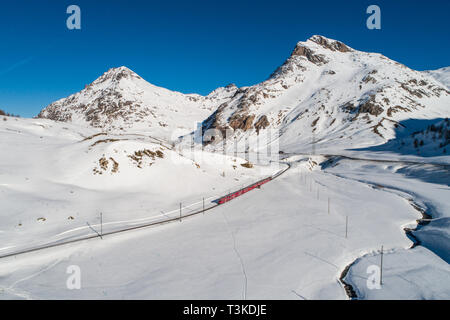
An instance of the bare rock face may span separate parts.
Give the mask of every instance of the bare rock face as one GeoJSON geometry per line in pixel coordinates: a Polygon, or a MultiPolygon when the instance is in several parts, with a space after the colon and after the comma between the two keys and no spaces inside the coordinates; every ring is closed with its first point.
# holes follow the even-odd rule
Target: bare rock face
{"type": "MultiPolygon", "coordinates": [[[[303,56],[307,58],[311,62],[317,65],[322,65],[328,62],[324,55],[317,54],[311,49],[299,42],[295,48],[291,56],[303,56]]],[[[329,50],[334,51],[343,52],[341,53],[349,52],[353,51],[343,43],[339,41],[335,41],[327,39],[321,36],[316,35],[310,38],[311,41],[318,44],[322,47],[329,50]]]]}
{"type": "Polygon", "coordinates": [[[297,45],[293,51],[291,56],[302,56],[306,57],[309,61],[317,65],[321,65],[327,63],[327,60],[321,55],[315,54],[311,49],[301,45],[297,45]]]}
{"type": "Polygon", "coordinates": [[[367,98],[359,103],[360,104],[347,103],[340,107],[342,110],[349,113],[354,114],[352,121],[356,120],[359,116],[364,115],[362,116],[369,114],[376,117],[380,115],[385,111],[383,107],[375,101],[376,95],[372,95],[367,98]]]}
{"type": "Polygon", "coordinates": [[[264,129],[270,125],[270,122],[268,120],[266,115],[262,115],[255,124],[254,126],[258,134],[261,129],[264,129]]]}
{"type": "Polygon", "coordinates": [[[373,94],[369,99],[361,104],[360,103],[359,109],[359,113],[366,113],[370,114],[374,116],[378,116],[385,111],[384,110],[380,105],[378,105],[375,101],[375,97],[373,94]]]}
{"type": "Polygon", "coordinates": [[[411,110],[407,108],[397,105],[393,107],[389,107],[387,111],[387,115],[388,117],[392,117],[395,113],[400,112],[408,112],[411,110]]]}
{"type": "Polygon", "coordinates": [[[339,41],[330,41],[327,39],[321,36],[317,35],[314,36],[309,39],[327,49],[334,51],[344,52],[348,52],[353,51],[343,43],[339,41]]]}
{"type": "Polygon", "coordinates": [[[220,105],[218,109],[210,115],[207,119],[203,121],[202,126],[202,134],[204,139],[203,143],[206,145],[213,142],[215,138],[214,137],[208,138],[204,136],[207,131],[207,130],[212,129],[218,130],[224,138],[226,135],[226,131],[228,127],[228,124],[224,123],[222,119],[223,119],[223,115],[222,114],[223,110],[227,108],[227,103],[222,103],[224,104],[220,105]]]}
{"type": "Polygon", "coordinates": [[[252,128],[253,122],[254,118],[255,120],[255,116],[256,115],[253,114],[249,115],[236,115],[231,118],[229,123],[230,127],[236,130],[240,129],[241,130],[246,131],[252,128]]]}

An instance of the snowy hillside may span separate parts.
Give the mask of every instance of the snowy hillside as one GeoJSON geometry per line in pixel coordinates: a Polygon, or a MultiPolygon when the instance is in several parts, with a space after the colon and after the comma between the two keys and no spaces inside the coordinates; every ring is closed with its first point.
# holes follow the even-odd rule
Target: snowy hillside
{"type": "Polygon", "coordinates": [[[205,97],[194,94],[183,94],[152,85],[126,67],[111,69],[81,91],[66,98],[54,102],[41,111],[38,117],[101,128],[106,131],[119,133],[124,132],[136,132],[147,133],[155,137],[170,139],[174,133],[185,134],[195,129],[197,122],[200,122],[212,112],[218,104],[232,95],[237,88],[229,86],[215,90],[210,96],[205,97]]]}
{"type": "Polygon", "coordinates": [[[0,216],[0,254],[53,240],[91,232],[86,223],[97,224],[100,211],[104,216],[104,222],[112,227],[136,223],[140,219],[151,219],[175,210],[177,215],[180,201],[186,209],[205,198],[207,205],[221,195],[250,182],[272,173],[276,168],[254,166],[250,168],[242,166],[247,161],[234,157],[205,153],[193,157],[191,153],[172,149],[171,145],[147,136],[136,134],[108,134],[91,127],[86,127],[44,119],[24,119],[0,116],[0,201],[1,205],[0,216]],[[184,183],[179,183],[182,176],[184,183]]]}
{"type": "MultiPolygon", "coordinates": [[[[449,118],[444,119],[438,119],[426,121],[424,125],[420,126],[417,130],[413,130],[397,133],[397,138],[389,141],[385,144],[365,149],[365,150],[376,151],[385,151],[405,155],[415,155],[419,157],[434,157],[442,163],[448,163],[448,146],[450,143],[450,127],[449,118]]],[[[413,122],[421,122],[416,120],[407,121],[409,127],[415,128],[413,122]]]]}
{"type": "Polygon", "coordinates": [[[441,82],[443,84],[447,86],[447,88],[450,88],[450,67],[443,67],[445,68],[437,69],[438,70],[425,71],[425,73],[426,73],[433,77],[437,80],[441,82]]]}
{"type": "Polygon", "coordinates": [[[338,41],[319,36],[314,36],[305,42],[299,42],[286,62],[271,75],[269,79],[259,84],[238,90],[234,97],[220,106],[203,124],[203,129],[217,128],[223,132],[228,128],[238,132],[233,135],[237,139],[250,138],[250,142],[265,129],[275,129],[279,131],[280,145],[283,151],[310,151],[313,138],[319,149],[340,149],[369,146],[379,144],[394,137],[394,130],[402,120],[411,118],[426,119],[449,117],[450,92],[439,82],[427,74],[412,70],[379,54],[357,51],[338,41]]]}

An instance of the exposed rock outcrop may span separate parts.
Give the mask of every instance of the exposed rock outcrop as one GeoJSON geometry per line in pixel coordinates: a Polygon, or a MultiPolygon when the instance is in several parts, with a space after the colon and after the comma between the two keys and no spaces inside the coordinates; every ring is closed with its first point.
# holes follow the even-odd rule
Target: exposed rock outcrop
{"type": "Polygon", "coordinates": [[[262,115],[255,124],[254,126],[258,134],[261,129],[264,129],[270,125],[270,122],[268,120],[266,115],[262,115]]]}
{"type": "Polygon", "coordinates": [[[311,49],[304,46],[300,44],[298,44],[292,53],[292,56],[301,56],[305,57],[311,62],[317,65],[321,65],[326,63],[328,62],[323,55],[315,54],[311,49]]]}
{"type": "Polygon", "coordinates": [[[309,39],[327,49],[334,51],[344,52],[348,52],[353,51],[343,43],[339,41],[331,41],[319,35],[314,36],[309,39]]]}

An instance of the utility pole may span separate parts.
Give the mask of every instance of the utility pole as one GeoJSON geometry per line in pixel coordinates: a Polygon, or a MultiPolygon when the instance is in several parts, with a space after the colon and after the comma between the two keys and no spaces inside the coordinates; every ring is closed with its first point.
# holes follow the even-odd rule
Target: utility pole
{"type": "Polygon", "coordinates": [[[102,240],[103,238],[102,239],[103,233],[102,229],[103,231],[102,224],[102,211],[100,214],[101,229],[100,236],[102,240]]]}
{"type": "Polygon", "coordinates": [[[181,223],[182,219],[181,221],[182,217],[182,204],[180,201],[180,219],[179,219],[181,223]]]}
{"type": "Polygon", "coordinates": [[[328,214],[330,214],[330,197],[328,197],[328,214]]]}
{"type": "Polygon", "coordinates": [[[381,251],[381,256],[380,271],[380,285],[382,285],[382,279],[383,263],[383,246],[382,244],[381,251]]]}

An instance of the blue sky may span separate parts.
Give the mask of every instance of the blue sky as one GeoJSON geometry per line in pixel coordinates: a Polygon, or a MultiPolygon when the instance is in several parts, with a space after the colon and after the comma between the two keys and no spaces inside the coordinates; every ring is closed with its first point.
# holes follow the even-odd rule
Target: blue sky
{"type": "Polygon", "coordinates": [[[172,1],[64,0],[17,0],[1,2],[0,17],[0,109],[28,117],[34,116],[49,103],[80,90],[110,68],[125,65],[153,84],[186,93],[206,94],[217,87],[235,83],[239,86],[255,84],[267,78],[289,55],[296,43],[317,34],[340,40],[358,50],[379,52],[416,70],[434,69],[450,65],[449,17],[450,1],[444,0],[413,1],[393,0],[290,1],[280,0],[265,1],[229,0],[225,1],[209,0],[172,1]],[[366,7],[375,3],[381,7],[382,30],[368,30],[366,26],[366,7]],[[81,30],[67,30],[66,25],[66,9],[71,3],[81,7],[81,30]]]}

